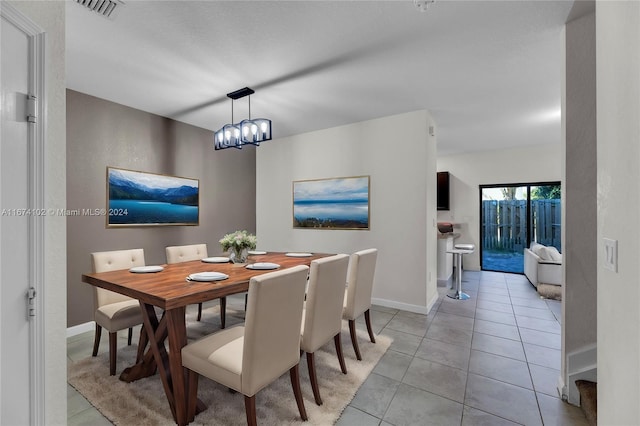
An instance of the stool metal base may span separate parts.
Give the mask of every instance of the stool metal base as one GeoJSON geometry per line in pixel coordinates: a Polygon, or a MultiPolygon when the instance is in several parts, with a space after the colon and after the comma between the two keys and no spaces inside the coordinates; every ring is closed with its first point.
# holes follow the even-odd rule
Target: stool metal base
{"type": "Polygon", "coordinates": [[[455,291],[448,294],[446,295],[450,298],[460,300],[465,300],[470,299],[470,296],[467,294],[463,292],[459,291],[455,291]]]}

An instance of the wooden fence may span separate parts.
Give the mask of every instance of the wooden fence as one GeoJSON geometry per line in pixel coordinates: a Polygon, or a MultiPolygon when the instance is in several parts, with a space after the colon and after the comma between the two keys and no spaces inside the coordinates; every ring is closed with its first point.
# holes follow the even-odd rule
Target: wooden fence
{"type": "MultiPolygon", "coordinates": [[[[528,205],[526,200],[484,200],[482,212],[483,250],[498,250],[522,252],[523,248],[527,246],[526,232],[527,224],[526,210],[528,205]]],[[[561,212],[559,199],[531,200],[533,228],[532,240],[541,244],[553,246],[561,250],[561,212]]]]}

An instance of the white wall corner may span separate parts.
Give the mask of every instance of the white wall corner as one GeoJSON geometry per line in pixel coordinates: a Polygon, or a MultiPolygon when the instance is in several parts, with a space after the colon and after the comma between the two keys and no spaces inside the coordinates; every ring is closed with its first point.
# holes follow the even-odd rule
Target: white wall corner
{"type": "Polygon", "coordinates": [[[432,309],[438,300],[439,298],[439,294],[436,292],[431,299],[427,302],[426,313],[426,314],[430,313],[432,309]]]}

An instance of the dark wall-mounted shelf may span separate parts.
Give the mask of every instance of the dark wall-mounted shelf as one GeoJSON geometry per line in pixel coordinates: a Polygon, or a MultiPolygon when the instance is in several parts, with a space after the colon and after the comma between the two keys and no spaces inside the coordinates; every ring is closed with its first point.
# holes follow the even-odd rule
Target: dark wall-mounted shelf
{"type": "Polygon", "coordinates": [[[437,210],[447,211],[450,210],[450,176],[449,172],[437,172],[437,210]]]}

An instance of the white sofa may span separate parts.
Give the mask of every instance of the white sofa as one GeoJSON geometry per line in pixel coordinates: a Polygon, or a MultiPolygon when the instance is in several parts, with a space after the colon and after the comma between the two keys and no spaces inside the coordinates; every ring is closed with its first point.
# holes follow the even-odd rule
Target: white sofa
{"type": "Polygon", "coordinates": [[[562,267],[562,256],[555,247],[550,246],[546,246],[533,242],[530,247],[524,249],[524,272],[529,281],[537,288],[540,283],[556,285],[561,287],[563,278],[562,267]]]}

